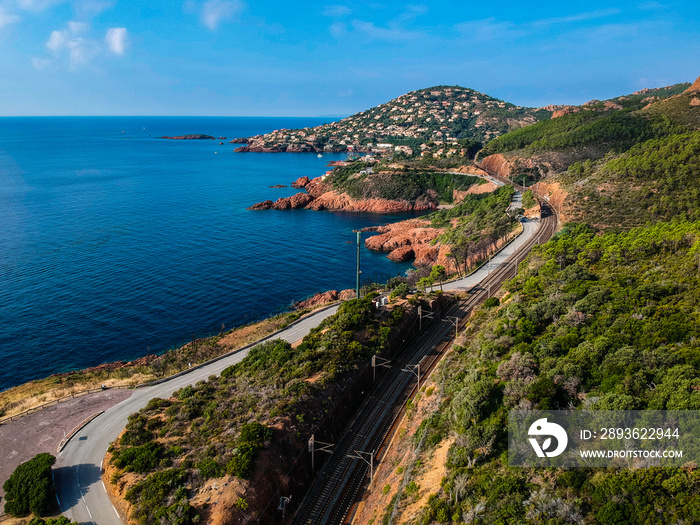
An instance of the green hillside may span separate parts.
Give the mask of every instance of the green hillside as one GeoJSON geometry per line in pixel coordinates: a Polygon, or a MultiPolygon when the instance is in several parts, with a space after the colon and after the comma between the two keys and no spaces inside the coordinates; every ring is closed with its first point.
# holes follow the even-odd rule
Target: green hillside
{"type": "Polygon", "coordinates": [[[681,468],[600,469],[508,468],[507,414],[512,409],[700,410],[700,181],[700,107],[698,94],[681,93],[688,84],[612,99],[619,107],[597,102],[579,111],[508,133],[487,143],[479,157],[500,152],[548,185],[557,185],[568,194],[563,206],[569,223],[545,246],[536,247],[520,267],[519,276],[506,284],[500,301],[491,300],[477,312],[468,326],[464,346],[457,346],[442,364],[435,382],[440,388],[440,403],[410,438],[418,453],[399,487],[392,487],[392,505],[383,510],[383,523],[399,523],[390,517],[394,506],[401,515],[415,499],[424,461],[430,461],[433,451],[447,442],[446,475],[438,487],[423,487],[429,496],[412,523],[637,524],[700,522],[700,474],[693,463],[681,468]]]}
{"type": "Polygon", "coordinates": [[[413,441],[423,443],[421,459],[430,457],[430,451],[445,439],[454,439],[445,464],[448,472],[415,523],[461,523],[478,513],[480,523],[639,523],[697,523],[700,518],[700,471],[694,468],[621,470],[609,469],[544,469],[508,468],[507,463],[507,417],[510,409],[627,409],[700,410],[700,272],[700,222],[673,222],[601,236],[585,224],[568,227],[545,246],[535,248],[516,279],[506,285],[507,293],[500,308],[482,308],[469,325],[466,345],[455,350],[442,365],[437,380],[441,397],[439,409],[423,422],[413,441]]]}

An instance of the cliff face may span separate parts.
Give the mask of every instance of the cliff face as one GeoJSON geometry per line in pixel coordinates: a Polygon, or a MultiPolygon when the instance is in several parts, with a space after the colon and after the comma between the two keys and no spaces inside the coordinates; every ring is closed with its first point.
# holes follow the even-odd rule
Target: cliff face
{"type": "Polygon", "coordinates": [[[700,93],[700,77],[698,77],[695,81],[684,93],[700,93]]]}
{"type": "Polygon", "coordinates": [[[307,209],[337,211],[345,211],[379,213],[388,213],[418,211],[428,210],[437,208],[437,202],[424,198],[420,198],[415,202],[379,199],[354,199],[346,194],[333,190],[322,194],[317,198],[311,201],[306,207],[307,209]]]}
{"type": "Polygon", "coordinates": [[[541,198],[549,202],[555,209],[558,215],[559,221],[563,223],[571,219],[571,212],[570,205],[566,203],[569,193],[562,188],[560,183],[556,182],[548,182],[540,181],[532,186],[532,191],[541,198]]]}
{"type": "Polygon", "coordinates": [[[436,264],[441,264],[447,269],[448,273],[457,273],[453,260],[447,256],[451,251],[449,245],[433,244],[443,231],[430,226],[430,221],[422,219],[411,219],[379,227],[373,230],[380,234],[369,237],[365,240],[365,246],[372,250],[389,252],[387,257],[396,262],[408,261],[414,259],[414,267],[429,267],[436,264]]]}
{"type": "Polygon", "coordinates": [[[294,306],[298,309],[311,308],[327,304],[341,300],[347,300],[355,297],[356,291],[352,289],[341,290],[343,291],[331,290],[318,293],[300,302],[294,303],[294,306]]]}
{"type": "Polygon", "coordinates": [[[429,197],[422,197],[413,202],[398,200],[376,199],[355,199],[346,194],[330,189],[330,185],[323,182],[321,177],[310,180],[305,176],[292,183],[292,187],[305,189],[307,192],[301,192],[289,197],[281,198],[274,202],[270,200],[257,203],[247,209],[252,210],[262,210],[273,209],[282,210],[303,208],[317,210],[387,213],[421,211],[437,208],[437,201],[429,197]]]}
{"type": "Polygon", "coordinates": [[[510,178],[513,170],[514,163],[514,159],[508,158],[501,154],[495,154],[484,158],[481,162],[481,165],[487,170],[505,178],[510,178]]]}

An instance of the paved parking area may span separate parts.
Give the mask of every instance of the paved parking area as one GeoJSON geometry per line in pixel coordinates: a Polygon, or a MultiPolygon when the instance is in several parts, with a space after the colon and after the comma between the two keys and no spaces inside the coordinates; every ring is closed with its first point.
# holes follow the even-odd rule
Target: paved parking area
{"type": "MultiPolygon", "coordinates": [[[[41,410],[0,425],[0,497],[4,496],[3,485],[18,465],[30,459],[39,453],[48,452],[56,456],[58,446],[61,440],[81,423],[91,416],[123,401],[131,396],[134,391],[122,389],[111,389],[78,397],[41,410]]],[[[5,505],[0,504],[0,509],[5,505]]]]}

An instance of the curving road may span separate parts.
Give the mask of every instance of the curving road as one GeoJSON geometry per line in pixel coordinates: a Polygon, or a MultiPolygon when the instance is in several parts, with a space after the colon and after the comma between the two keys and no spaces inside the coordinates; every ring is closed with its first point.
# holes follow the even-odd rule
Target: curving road
{"type": "MultiPolygon", "coordinates": [[[[223,369],[242,360],[253,345],[249,345],[233,354],[212,363],[199,367],[179,376],[171,378],[157,385],[136,389],[131,397],[110,408],[75,434],[58,456],[54,470],[58,501],[61,512],[69,518],[80,523],[93,523],[101,525],[121,525],[125,522],[112,505],[102,481],[101,472],[102,461],[111,441],[115,440],[126,425],[128,416],[145,407],[149,400],[155,397],[167,398],[176,390],[206,379],[212,375],[219,375],[223,369]]],[[[537,221],[523,221],[523,232],[512,242],[492,258],[490,262],[470,276],[442,284],[445,290],[467,289],[477,284],[536,233],[537,221]]],[[[272,336],[260,341],[273,338],[281,338],[291,342],[299,340],[323,320],[336,312],[338,304],[310,315],[272,336]]]]}
{"type": "MultiPolygon", "coordinates": [[[[129,398],[110,408],[83,428],[71,439],[57,458],[54,472],[59,508],[65,516],[80,523],[93,523],[103,525],[124,525],[122,519],[112,505],[101,477],[102,461],[111,442],[116,439],[126,425],[128,416],[145,407],[149,400],[155,397],[167,398],[175,391],[188,385],[192,385],[213,375],[219,375],[225,368],[241,361],[254,345],[250,345],[218,361],[197,368],[177,377],[172,378],[157,385],[136,389],[129,398]]],[[[293,342],[299,340],[323,320],[336,312],[339,305],[335,305],[301,319],[280,332],[262,340],[280,338],[293,342]]]]}

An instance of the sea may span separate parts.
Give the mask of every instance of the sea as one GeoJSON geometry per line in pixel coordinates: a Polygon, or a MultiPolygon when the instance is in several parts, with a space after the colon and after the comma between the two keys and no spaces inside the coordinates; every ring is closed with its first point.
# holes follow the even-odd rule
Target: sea
{"type": "MultiPolygon", "coordinates": [[[[301,176],[316,177],[328,171],[327,162],[346,158],[346,154],[276,153],[235,153],[229,140],[285,128],[311,127],[334,120],[319,118],[170,117],[25,117],[0,119],[0,390],[46,376],[120,360],[130,360],[175,348],[189,341],[261,319],[289,309],[292,303],[324,290],[354,288],[356,275],[356,229],[407,218],[406,214],[387,215],[303,210],[250,211],[245,208],[259,201],[296,194],[289,184],[301,176]],[[227,140],[167,140],[158,137],[204,133],[227,140]]],[[[361,248],[362,282],[383,282],[392,276],[405,274],[411,265],[390,262],[384,254],[361,248]]]]}

